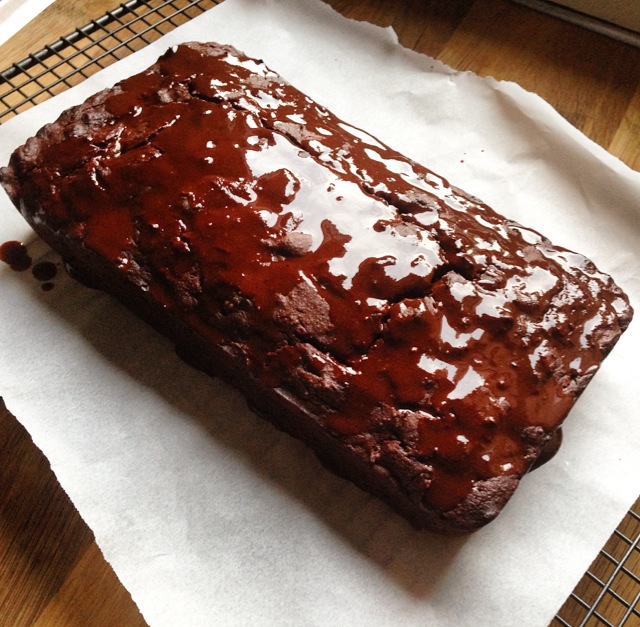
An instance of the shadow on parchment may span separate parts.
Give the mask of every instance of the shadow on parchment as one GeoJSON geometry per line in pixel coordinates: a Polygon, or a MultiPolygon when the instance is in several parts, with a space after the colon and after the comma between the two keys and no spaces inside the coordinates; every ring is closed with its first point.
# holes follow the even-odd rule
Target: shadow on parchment
{"type": "MultiPolygon", "coordinates": [[[[345,542],[371,561],[394,583],[416,599],[427,599],[432,596],[468,537],[449,537],[417,531],[380,501],[327,470],[306,446],[280,431],[250,411],[238,392],[219,380],[213,379],[186,365],[177,357],[170,343],[109,296],[79,284],[60,271],[53,281],[53,289],[44,293],[29,272],[22,273],[20,284],[38,294],[37,300],[56,314],[61,323],[76,330],[102,357],[175,408],[177,419],[190,418],[215,440],[242,460],[259,477],[302,504],[345,542]]],[[[50,260],[52,255],[38,239],[28,247],[36,263],[43,254],[50,260]]]]}

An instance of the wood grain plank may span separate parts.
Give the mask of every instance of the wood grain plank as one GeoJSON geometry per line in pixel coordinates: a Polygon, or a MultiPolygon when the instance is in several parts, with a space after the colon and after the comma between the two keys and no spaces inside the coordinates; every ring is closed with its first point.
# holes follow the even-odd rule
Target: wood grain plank
{"type": "Polygon", "coordinates": [[[572,124],[587,136],[635,169],[640,169],[640,134],[636,131],[640,118],[640,50],[593,32],[505,0],[428,0],[417,5],[413,0],[398,0],[392,3],[375,0],[326,0],[329,4],[348,18],[365,20],[395,29],[402,44],[417,51],[434,57],[455,69],[515,82],[525,89],[541,96],[572,124]]]}
{"type": "Polygon", "coordinates": [[[26,431],[6,408],[0,398],[0,624],[15,627],[30,626],[35,624],[60,626],[73,625],[139,625],[144,624],[137,608],[96,546],[93,535],[82,519],[55,477],[46,458],[35,445],[26,431]],[[77,616],[93,617],[90,623],[76,620],[77,616]],[[110,622],[113,616],[121,616],[122,622],[110,622]],[[100,585],[91,585],[88,573],[100,585]]]}
{"type": "Polygon", "coordinates": [[[484,2],[476,2],[450,38],[438,58],[458,70],[469,70],[481,75],[515,82],[543,98],[580,131],[634,169],[640,170],[640,50],[608,38],[504,0],[488,0],[484,2]]]}
{"type": "Polygon", "coordinates": [[[636,170],[640,171],[640,84],[636,89],[632,99],[608,147],[608,149],[611,153],[636,170]]]}
{"type": "Polygon", "coordinates": [[[631,104],[640,80],[640,50],[559,20],[504,0],[486,0],[474,4],[445,47],[439,59],[456,69],[473,71],[480,75],[516,82],[524,88],[541,96],[572,124],[597,143],[606,148],[610,145],[631,104]]]}
{"type": "Polygon", "coordinates": [[[112,569],[106,562],[98,546],[93,541],[82,554],[56,594],[52,597],[34,622],[32,627],[91,626],[110,625],[128,627],[144,627],[146,623],[126,590],[120,583],[112,569]]]}
{"type": "Polygon", "coordinates": [[[77,0],[57,0],[45,9],[39,16],[24,27],[0,47],[0,57],[2,69],[11,63],[19,61],[50,44],[62,37],[70,34],[76,28],[82,27],[94,19],[117,7],[122,3],[117,0],[92,0],[88,2],[81,2],[77,0]]]}
{"type": "Polygon", "coordinates": [[[435,0],[399,0],[395,2],[384,0],[324,0],[346,18],[370,22],[383,27],[392,27],[397,34],[399,42],[404,46],[435,57],[439,54],[450,38],[473,4],[473,0],[455,0],[451,1],[435,0]]]}

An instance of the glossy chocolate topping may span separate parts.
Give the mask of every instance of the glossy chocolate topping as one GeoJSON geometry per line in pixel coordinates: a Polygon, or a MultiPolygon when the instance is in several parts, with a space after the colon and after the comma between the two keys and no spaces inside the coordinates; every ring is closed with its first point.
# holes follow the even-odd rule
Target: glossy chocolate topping
{"type": "Polygon", "coordinates": [[[32,264],[32,260],[29,254],[26,246],[22,243],[14,240],[11,240],[0,244],[0,261],[5,262],[13,271],[22,272],[28,270],[32,264]]]}
{"type": "Polygon", "coordinates": [[[46,222],[68,240],[77,240],[115,265],[155,301],[214,344],[229,346],[253,376],[296,397],[334,436],[352,444],[393,475],[426,506],[444,511],[456,509],[482,482],[504,476],[520,477],[528,471],[632,316],[625,295],[585,257],[554,246],[537,233],[505,219],[484,204],[330,113],[260,63],[222,45],[186,44],[167,52],[153,68],[99,95],[27,144],[4,173],[4,184],[32,223],[46,222]]]}
{"type": "Polygon", "coordinates": [[[49,282],[54,279],[57,274],[57,267],[55,263],[47,261],[42,261],[35,264],[32,269],[32,274],[34,278],[41,282],[49,282]]]}

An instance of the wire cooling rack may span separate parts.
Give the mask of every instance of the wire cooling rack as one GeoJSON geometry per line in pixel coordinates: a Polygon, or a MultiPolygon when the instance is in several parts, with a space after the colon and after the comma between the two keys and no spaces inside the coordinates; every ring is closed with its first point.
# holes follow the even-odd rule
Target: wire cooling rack
{"type": "MultiPolygon", "coordinates": [[[[0,72],[0,123],[28,108],[80,82],[92,74],[139,49],[217,4],[221,0],[130,0],[36,52],[0,72]]],[[[640,498],[629,511],[557,614],[549,627],[640,627],[640,498]]]]}
{"type": "Polygon", "coordinates": [[[129,0],[111,11],[12,65],[0,73],[0,123],[22,111],[76,84],[105,67],[158,39],[163,35],[219,3],[219,0],[129,0]]]}
{"type": "Polygon", "coordinates": [[[640,497],[620,523],[552,622],[552,627],[636,627],[640,626],[640,497]]]}

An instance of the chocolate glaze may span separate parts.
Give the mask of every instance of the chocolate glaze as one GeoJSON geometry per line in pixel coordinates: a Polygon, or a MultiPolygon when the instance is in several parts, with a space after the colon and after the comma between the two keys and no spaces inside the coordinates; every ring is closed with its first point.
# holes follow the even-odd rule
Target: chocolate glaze
{"type": "Polygon", "coordinates": [[[36,280],[44,283],[49,282],[57,275],[57,266],[55,263],[48,261],[42,261],[35,264],[32,268],[32,274],[36,280]]]}
{"type": "Polygon", "coordinates": [[[28,270],[31,266],[32,260],[25,245],[23,243],[12,240],[3,243],[0,247],[0,260],[8,265],[12,270],[20,272],[28,270]]]}
{"type": "MultiPolygon", "coordinates": [[[[538,456],[633,315],[623,292],[585,257],[553,245],[537,233],[503,218],[488,206],[333,115],[259,62],[223,45],[189,43],[170,50],[149,71],[126,80],[67,113],[16,152],[2,175],[4,186],[37,231],[66,254],[79,246],[129,282],[152,307],[178,320],[206,344],[226,351],[258,385],[273,389],[317,425],[329,439],[372,467],[364,472],[394,486],[414,508],[430,512],[426,526],[446,531],[469,531],[494,517],[538,456]]],[[[394,502],[390,488],[371,490],[394,502]]],[[[323,443],[319,455],[332,457],[323,443]]]]}

